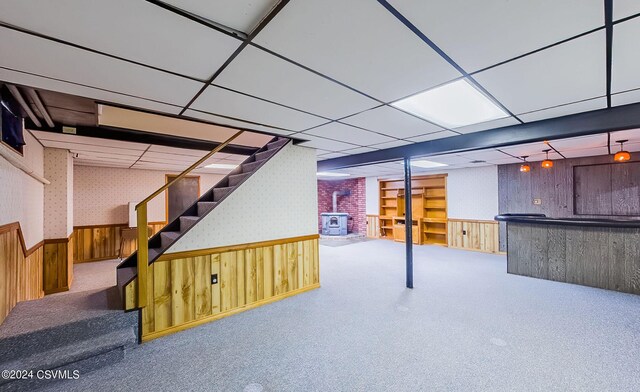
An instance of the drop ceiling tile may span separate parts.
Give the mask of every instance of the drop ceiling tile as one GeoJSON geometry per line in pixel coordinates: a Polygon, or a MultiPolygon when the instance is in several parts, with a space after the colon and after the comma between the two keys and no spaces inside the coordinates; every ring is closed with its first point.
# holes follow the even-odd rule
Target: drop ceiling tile
{"type": "Polygon", "coordinates": [[[130,150],[145,151],[149,146],[149,144],[143,143],[137,143],[110,139],[98,138],[77,135],[39,131],[32,131],[35,137],[42,142],[49,141],[56,141],[66,143],[73,145],[77,148],[84,146],[100,149],[100,148],[111,147],[126,150],[130,150]]]}
{"type": "MultiPolygon", "coordinates": [[[[193,164],[206,154],[206,151],[200,156],[187,155],[172,153],[165,153],[161,152],[147,151],[142,157],[143,160],[148,161],[176,162],[189,164],[193,164]]],[[[221,160],[218,157],[217,160],[221,160]]]]}
{"type": "Polygon", "coordinates": [[[301,146],[313,148],[317,148],[330,151],[340,151],[350,149],[357,147],[356,145],[349,143],[345,143],[337,141],[319,137],[304,133],[300,133],[295,135],[296,138],[303,140],[298,144],[301,146]]]}
{"type": "Polygon", "coordinates": [[[341,157],[349,154],[347,154],[336,152],[331,153],[323,154],[317,157],[319,161],[329,159],[340,157],[341,157]]]}
{"type": "Polygon", "coordinates": [[[519,159],[513,158],[505,158],[503,159],[495,159],[488,161],[492,164],[499,165],[512,164],[517,163],[521,163],[523,162],[519,159]]]}
{"type": "Polygon", "coordinates": [[[456,70],[377,2],[365,0],[292,1],[258,34],[254,42],[337,80],[386,102],[400,98],[461,76],[456,70]]]}
{"type": "Polygon", "coordinates": [[[363,153],[369,152],[376,151],[376,149],[368,147],[357,147],[359,148],[355,148],[341,151],[349,155],[353,155],[363,153]]]}
{"type": "Polygon", "coordinates": [[[521,124],[515,118],[511,117],[504,118],[466,126],[453,129],[457,132],[465,134],[486,130],[508,126],[512,125],[516,125],[521,124]]]}
{"type": "Polygon", "coordinates": [[[263,126],[227,118],[195,110],[189,109],[185,111],[184,115],[188,117],[209,121],[216,124],[225,125],[246,129],[267,132],[276,135],[290,135],[293,131],[271,127],[263,126]]]}
{"type": "Polygon", "coordinates": [[[382,106],[355,115],[341,120],[341,122],[357,126],[388,135],[399,138],[407,138],[444,130],[436,125],[432,124],[396,109],[388,106],[382,106]]]}
{"type": "Polygon", "coordinates": [[[3,21],[30,30],[120,57],[204,80],[212,75],[240,45],[240,41],[182,17],[147,2],[129,1],[124,0],[108,1],[63,0],[52,2],[35,2],[15,0],[8,0],[0,3],[0,13],[3,21]],[[113,23],[117,20],[117,28],[113,23]]]}
{"type": "MultiPolygon", "coordinates": [[[[183,155],[188,156],[192,156],[198,158],[200,158],[207,154],[207,151],[181,148],[167,146],[161,145],[151,145],[148,150],[150,152],[155,152],[169,154],[183,155]]],[[[225,153],[219,153],[215,155],[224,154],[225,153]]]]}
{"type": "Polygon", "coordinates": [[[611,132],[611,141],[620,140],[625,140],[623,139],[629,140],[629,144],[636,143],[640,143],[640,129],[633,129],[621,131],[611,132]]]}
{"type": "Polygon", "coordinates": [[[90,166],[105,167],[126,168],[124,169],[129,168],[130,164],[117,163],[101,161],[85,160],[74,160],[74,165],[83,166],[90,166]]]}
{"type": "Polygon", "coordinates": [[[250,97],[213,86],[209,86],[198,98],[191,106],[194,109],[216,114],[228,116],[242,120],[256,122],[267,126],[276,127],[297,131],[310,128],[326,122],[325,119],[280,106],[275,104],[250,97]]]}
{"type": "Polygon", "coordinates": [[[460,153],[455,154],[466,159],[470,161],[477,160],[493,161],[502,159],[509,158],[509,156],[495,149],[488,150],[484,150],[472,151],[460,153]]]}
{"type": "Polygon", "coordinates": [[[475,79],[483,86],[500,102],[516,114],[524,113],[604,95],[605,91],[605,36],[603,30],[588,35],[474,75],[475,79]]]}
{"type": "Polygon", "coordinates": [[[640,3],[636,0],[615,0],[613,3],[613,21],[617,20],[633,15],[640,13],[640,3]]]}
{"type": "MultiPolygon", "coordinates": [[[[563,154],[568,151],[574,150],[591,148],[606,147],[607,143],[607,134],[599,134],[593,135],[555,140],[550,140],[549,143],[563,154]]],[[[612,135],[612,141],[613,139],[613,133],[612,135]]]]}
{"type": "Polygon", "coordinates": [[[393,138],[343,124],[336,122],[326,124],[303,132],[303,134],[308,134],[316,136],[324,137],[354,144],[366,146],[381,143],[393,141],[393,138]]]}
{"type": "Polygon", "coordinates": [[[398,140],[394,141],[388,142],[372,145],[368,147],[378,149],[385,149],[392,148],[411,144],[413,143],[408,141],[402,140],[398,140]]]}
{"type": "Polygon", "coordinates": [[[601,147],[597,148],[579,149],[563,152],[563,155],[568,158],[590,157],[593,156],[607,155],[609,150],[605,147],[601,147]]]}
{"type": "Polygon", "coordinates": [[[527,113],[519,114],[518,117],[525,122],[530,122],[552,118],[600,109],[603,109],[607,107],[607,101],[605,97],[601,97],[593,99],[545,109],[527,113]]]}
{"type": "Polygon", "coordinates": [[[248,45],[234,60],[215,80],[215,84],[322,116],[335,119],[379,105],[376,101],[270,54],[254,47],[248,45]]]}
{"type": "MultiPolygon", "coordinates": [[[[541,151],[548,148],[548,146],[542,142],[531,143],[518,145],[514,146],[500,147],[500,150],[508,153],[514,156],[519,157],[526,155],[531,158],[527,158],[532,161],[538,158],[544,159],[545,154],[541,151]]],[[[556,157],[557,154],[554,152],[550,152],[550,157],[556,157]]]]}
{"type": "Polygon", "coordinates": [[[88,86],[172,104],[185,105],[201,87],[201,83],[122,61],[4,28],[0,28],[0,53],[12,53],[12,55],[0,57],[0,66],[48,77],[81,84],[88,86]],[[21,48],[17,52],[14,48],[21,48]]]}
{"type": "Polygon", "coordinates": [[[501,62],[604,25],[604,8],[601,0],[563,0],[510,1],[500,0],[470,1],[466,0],[432,1],[393,0],[389,2],[469,73],[501,62]]]}
{"type": "MultiPolygon", "coordinates": [[[[442,163],[448,165],[453,165],[470,163],[471,159],[453,154],[448,154],[446,155],[442,155],[422,157],[416,157],[411,160],[426,160],[431,162],[442,163]]],[[[443,167],[439,167],[438,169],[443,169],[443,167]]],[[[413,165],[412,168],[413,170],[413,165]]]]}
{"type": "Polygon", "coordinates": [[[640,18],[636,18],[616,25],[615,24],[613,34],[612,59],[612,93],[616,93],[634,89],[640,88],[640,75],[638,72],[638,59],[637,54],[640,50],[640,41],[637,39],[640,34],[640,18]]]}
{"type": "Polygon", "coordinates": [[[138,108],[173,114],[178,114],[183,106],[162,103],[121,93],[113,92],[98,88],[89,87],[73,82],[68,82],[28,73],[10,70],[2,67],[0,62],[0,80],[4,81],[28,86],[36,88],[60,92],[98,100],[105,102],[123,105],[134,108],[138,108]]]}
{"type": "Polygon", "coordinates": [[[640,89],[637,89],[628,91],[614,94],[611,95],[612,106],[618,106],[635,103],[640,102],[640,89]]]}
{"type": "Polygon", "coordinates": [[[204,0],[165,0],[165,2],[209,20],[242,32],[249,34],[278,2],[277,0],[218,0],[214,1],[204,0]]]}
{"type": "Polygon", "coordinates": [[[450,137],[454,136],[458,136],[460,135],[456,133],[451,131],[440,131],[442,132],[437,132],[424,135],[417,136],[415,137],[407,138],[407,140],[418,143],[419,142],[421,142],[433,140],[450,137]]]}

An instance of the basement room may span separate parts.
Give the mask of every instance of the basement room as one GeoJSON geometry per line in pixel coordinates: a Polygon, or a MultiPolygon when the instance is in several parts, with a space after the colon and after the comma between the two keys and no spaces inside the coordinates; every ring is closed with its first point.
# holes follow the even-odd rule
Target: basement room
{"type": "Polygon", "coordinates": [[[1,0],[0,15],[0,391],[175,390],[202,391],[640,391],[640,59],[640,2],[628,0],[488,1],[349,0],[180,0],[48,2],[1,0]]]}

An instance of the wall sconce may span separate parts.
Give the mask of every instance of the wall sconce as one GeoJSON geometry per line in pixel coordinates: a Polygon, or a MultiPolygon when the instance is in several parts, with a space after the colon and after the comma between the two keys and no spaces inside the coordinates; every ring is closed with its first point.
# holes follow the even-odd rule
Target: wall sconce
{"type": "Polygon", "coordinates": [[[541,151],[546,153],[546,159],[542,161],[541,166],[543,168],[548,169],[552,168],[554,163],[553,162],[552,160],[549,160],[548,154],[551,149],[544,149],[546,150],[541,151]]]}
{"type": "Polygon", "coordinates": [[[622,162],[629,161],[631,158],[630,153],[626,151],[624,151],[623,146],[624,143],[628,141],[629,140],[619,140],[615,142],[620,144],[620,151],[615,154],[614,157],[614,161],[618,162],[622,162]]]}
{"type": "Polygon", "coordinates": [[[522,158],[524,163],[520,165],[520,172],[521,172],[525,173],[530,172],[531,168],[529,164],[528,164],[526,160],[529,157],[527,156],[523,156],[520,158],[522,158]]]}

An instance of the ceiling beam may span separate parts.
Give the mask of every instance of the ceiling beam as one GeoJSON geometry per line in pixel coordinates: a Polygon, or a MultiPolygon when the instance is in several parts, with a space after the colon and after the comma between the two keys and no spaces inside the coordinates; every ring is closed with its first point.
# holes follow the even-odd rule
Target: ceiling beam
{"type": "Polygon", "coordinates": [[[429,141],[387,149],[330,159],[318,162],[318,170],[323,171],[385,162],[402,160],[406,157],[425,157],[443,154],[502,147],[514,145],[602,133],[627,129],[640,128],[640,103],[614,107],[533,122],[429,141]]]}
{"type": "MultiPolygon", "coordinates": [[[[113,127],[101,126],[97,127],[91,126],[76,126],[75,129],[75,135],[82,136],[146,144],[160,145],[179,148],[207,151],[211,151],[219,145],[219,142],[208,141],[140,131],[113,127]]],[[[245,155],[251,155],[256,152],[259,148],[253,147],[230,144],[221,150],[222,153],[245,155]]],[[[25,127],[30,130],[50,132],[58,134],[62,134],[62,126],[58,124],[52,128],[37,126],[29,119],[25,119],[25,127]]]]}
{"type": "Polygon", "coordinates": [[[612,73],[612,56],[613,34],[613,0],[604,0],[605,31],[606,35],[606,91],[607,107],[610,108],[611,106],[611,95],[612,73]]]}

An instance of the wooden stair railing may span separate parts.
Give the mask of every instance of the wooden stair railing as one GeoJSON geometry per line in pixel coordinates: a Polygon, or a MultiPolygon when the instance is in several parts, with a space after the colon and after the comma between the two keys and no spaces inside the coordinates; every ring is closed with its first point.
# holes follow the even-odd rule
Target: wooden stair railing
{"type": "Polygon", "coordinates": [[[137,253],[137,300],[139,308],[144,308],[147,304],[147,276],[149,248],[148,247],[149,235],[148,237],[147,207],[148,203],[154,198],[191,172],[216,153],[223,149],[232,141],[242,134],[244,131],[239,131],[189,167],[177,176],[171,181],[165,184],[142,201],[136,205],[137,219],[138,248],[137,253]]]}

